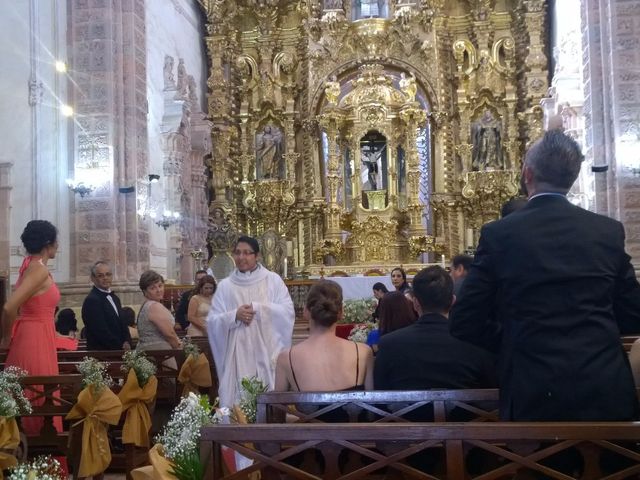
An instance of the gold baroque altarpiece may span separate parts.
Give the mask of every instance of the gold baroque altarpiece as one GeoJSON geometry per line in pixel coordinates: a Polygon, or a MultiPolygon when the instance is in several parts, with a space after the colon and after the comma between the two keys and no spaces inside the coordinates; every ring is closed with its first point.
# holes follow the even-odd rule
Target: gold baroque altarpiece
{"type": "Polygon", "coordinates": [[[548,79],[545,39],[546,2],[537,0],[199,0],[207,16],[206,41],[209,61],[208,110],[212,123],[213,154],[207,165],[209,170],[210,211],[208,244],[212,261],[225,255],[237,234],[249,234],[262,240],[264,260],[268,267],[280,272],[288,261],[289,272],[362,272],[368,269],[413,264],[455,254],[473,245],[481,225],[497,217],[501,203],[518,193],[519,169],[524,148],[543,133],[540,101],[547,93],[548,79]]]}

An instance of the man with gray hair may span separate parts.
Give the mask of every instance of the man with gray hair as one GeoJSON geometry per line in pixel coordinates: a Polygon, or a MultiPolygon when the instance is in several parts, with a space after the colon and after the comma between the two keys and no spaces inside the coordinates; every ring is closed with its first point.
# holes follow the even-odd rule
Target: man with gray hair
{"type": "Polygon", "coordinates": [[[94,286],[84,301],[82,307],[82,317],[85,327],[88,350],[130,350],[131,340],[128,328],[122,316],[122,308],[120,300],[111,290],[113,275],[109,264],[103,261],[98,261],[91,267],[90,274],[94,286]]]}
{"type": "Polygon", "coordinates": [[[579,208],[567,200],[566,195],[578,176],[583,157],[577,143],[559,130],[548,132],[527,151],[522,171],[522,185],[528,196],[528,202],[524,208],[482,228],[477,253],[450,317],[450,330],[454,336],[497,352],[500,356],[500,414],[503,420],[530,421],[610,421],[635,419],[638,415],[638,401],[628,360],[620,340],[620,334],[640,332],[640,288],[628,255],[624,251],[625,230],[620,222],[579,208]]]}

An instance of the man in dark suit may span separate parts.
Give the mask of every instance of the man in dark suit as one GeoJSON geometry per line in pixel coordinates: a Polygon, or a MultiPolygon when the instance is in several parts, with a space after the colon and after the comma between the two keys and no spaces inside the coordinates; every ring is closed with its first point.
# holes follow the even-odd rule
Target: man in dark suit
{"type": "Polygon", "coordinates": [[[638,416],[638,403],[628,360],[620,341],[621,333],[640,333],[640,288],[624,246],[624,230],[621,223],[574,206],[565,197],[578,175],[583,157],[577,143],[559,131],[550,131],[527,152],[523,166],[522,183],[528,195],[528,203],[523,209],[483,227],[476,255],[450,319],[451,334],[459,338],[500,353],[501,418],[507,420],[530,421],[589,421],[630,420],[638,416]]]}
{"type": "Polygon", "coordinates": [[[374,385],[377,390],[403,390],[481,388],[495,387],[496,374],[494,356],[488,352],[471,344],[458,340],[450,335],[447,316],[450,308],[455,298],[453,294],[453,282],[449,274],[439,266],[432,266],[424,269],[414,276],[412,285],[414,307],[420,314],[419,320],[412,324],[381,337],[374,367],[374,385]]]}
{"type": "Polygon", "coordinates": [[[120,299],[111,291],[112,277],[112,272],[110,267],[106,262],[98,261],[91,268],[91,279],[94,286],[84,301],[82,307],[82,317],[85,327],[88,350],[113,350],[130,349],[131,340],[127,325],[122,318],[122,309],[120,299]]]}
{"type": "Polygon", "coordinates": [[[196,271],[194,280],[195,288],[182,292],[178,306],[175,313],[175,321],[185,333],[190,323],[187,318],[188,307],[191,297],[198,292],[196,292],[198,283],[200,279],[207,275],[207,271],[202,269],[196,271]]]}

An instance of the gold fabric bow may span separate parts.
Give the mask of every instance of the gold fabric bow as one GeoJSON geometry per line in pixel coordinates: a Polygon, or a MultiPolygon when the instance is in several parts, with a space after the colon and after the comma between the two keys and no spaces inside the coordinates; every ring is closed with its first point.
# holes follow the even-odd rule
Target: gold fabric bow
{"type": "Polygon", "coordinates": [[[122,411],[122,405],[118,397],[106,387],[96,399],[93,387],[89,386],[81,391],[78,397],[77,402],[65,418],[69,420],[80,419],[73,427],[84,421],[82,436],[82,449],[78,477],[89,477],[104,472],[111,462],[111,453],[107,435],[107,424],[116,425],[119,421],[122,411]]]}
{"type": "Polygon", "coordinates": [[[178,376],[178,381],[184,385],[182,395],[187,396],[190,392],[199,393],[199,387],[211,387],[212,383],[210,365],[208,359],[204,354],[201,353],[196,356],[192,355],[188,355],[188,356],[183,364],[178,376]]]}
{"type": "Polygon", "coordinates": [[[176,477],[169,472],[173,470],[174,466],[164,455],[162,444],[155,444],[149,451],[149,458],[151,465],[135,469],[131,471],[132,480],[176,480],[176,477]]]}
{"type": "Polygon", "coordinates": [[[15,452],[15,449],[18,447],[20,440],[19,430],[15,418],[0,417],[0,480],[4,478],[2,471],[9,468],[17,465],[17,459],[13,454],[7,452],[15,452]]]}
{"type": "Polygon", "coordinates": [[[149,447],[149,432],[152,424],[148,406],[155,399],[157,391],[158,381],[155,376],[151,376],[143,388],[140,388],[137,377],[133,368],[130,368],[127,379],[118,396],[122,404],[123,412],[127,412],[122,433],[122,441],[125,445],[129,443],[139,447],[149,447]]]}

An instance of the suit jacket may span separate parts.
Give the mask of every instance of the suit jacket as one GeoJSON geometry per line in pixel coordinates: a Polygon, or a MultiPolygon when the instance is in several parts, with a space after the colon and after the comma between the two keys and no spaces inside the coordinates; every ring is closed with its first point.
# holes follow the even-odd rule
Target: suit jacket
{"type": "Polygon", "coordinates": [[[530,200],[522,210],[483,227],[475,259],[450,316],[451,333],[457,337],[500,353],[501,418],[508,420],[534,421],[557,420],[598,421],[634,419],[637,415],[638,404],[628,360],[620,341],[621,333],[640,332],[640,288],[628,256],[624,250],[624,230],[621,223],[574,206],[562,195],[544,195],[530,200]]]}
{"type": "Polygon", "coordinates": [[[437,389],[489,388],[496,386],[496,372],[495,357],[487,351],[455,338],[450,334],[447,318],[439,314],[431,313],[422,316],[413,324],[380,337],[377,354],[375,358],[374,379],[375,390],[414,390],[437,389]]]}
{"type": "Polygon", "coordinates": [[[117,315],[112,305],[107,298],[107,294],[99,290],[94,286],[84,301],[82,307],[82,318],[86,328],[87,350],[121,350],[124,342],[132,343],[127,326],[122,319],[120,299],[112,292],[110,294],[118,310],[117,315]]]}

